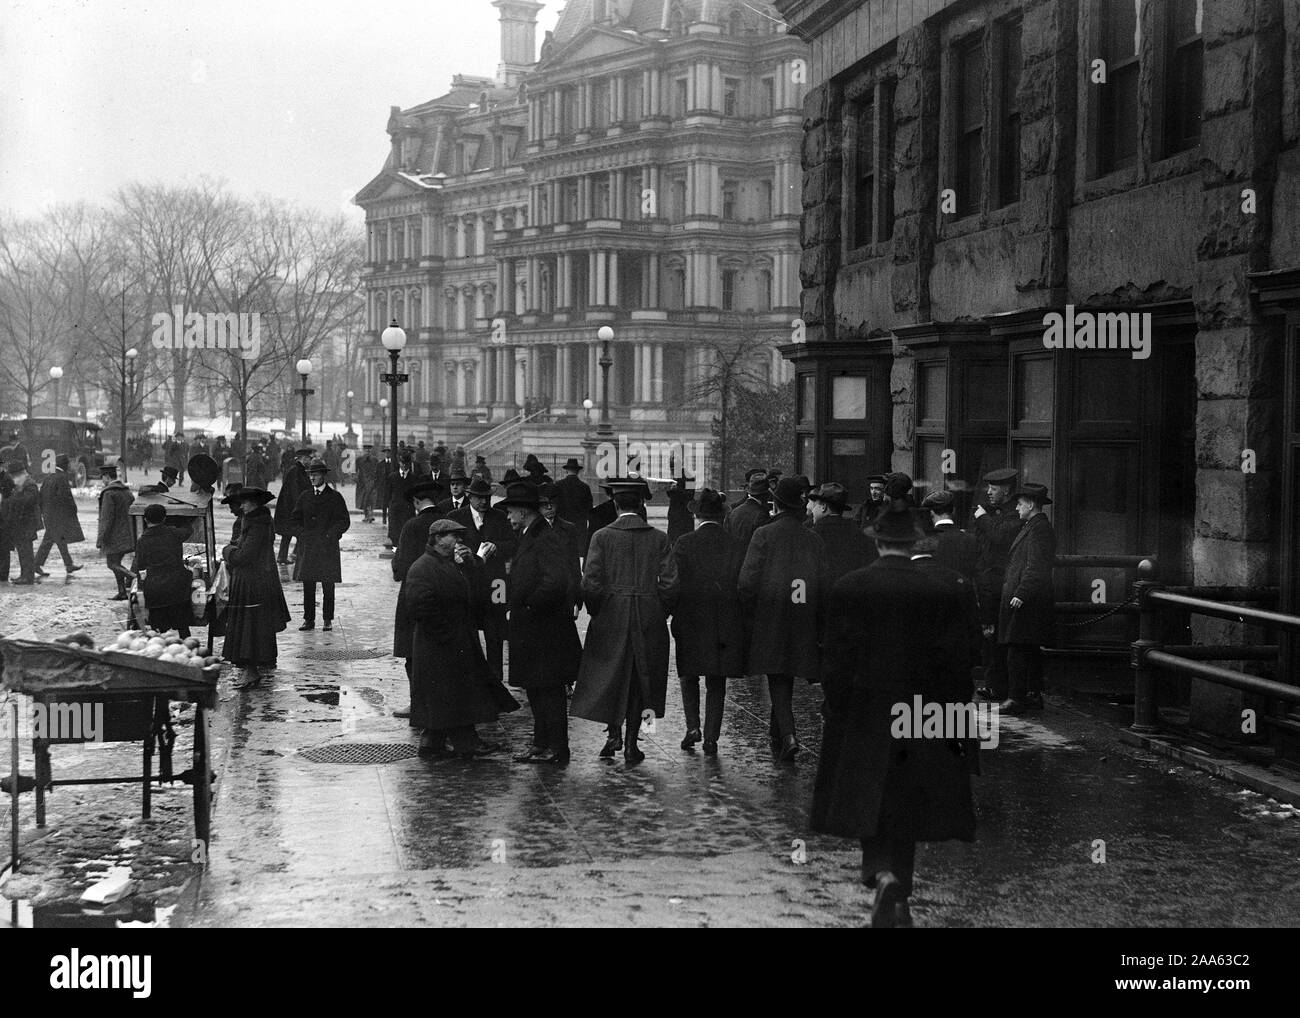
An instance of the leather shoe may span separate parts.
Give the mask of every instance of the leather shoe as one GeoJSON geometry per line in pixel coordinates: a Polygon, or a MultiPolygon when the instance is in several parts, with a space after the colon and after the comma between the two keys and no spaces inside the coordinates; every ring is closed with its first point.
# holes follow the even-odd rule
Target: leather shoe
{"type": "Polygon", "coordinates": [[[113,601],[124,601],[129,599],[129,595],[125,593],[119,593],[107,599],[113,601]]]}
{"type": "Polygon", "coordinates": [[[445,742],[438,742],[427,736],[422,736],[418,750],[418,756],[425,758],[439,758],[449,756],[445,742]]]}
{"type": "Polygon", "coordinates": [[[299,627],[299,631],[310,631],[315,629],[314,622],[306,622],[299,627]]]}
{"type": "Polygon", "coordinates": [[[624,750],[625,765],[635,765],[645,761],[645,754],[637,747],[635,743],[630,743],[624,750]]]}
{"type": "Polygon", "coordinates": [[[623,741],[621,735],[609,737],[599,754],[599,758],[612,759],[618,751],[623,750],[623,741]]]}
{"type": "Polygon", "coordinates": [[[692,728],[687,731],[680,745],[682,750],[691,750],[695,744],[702,740],[702,734],[699,728],[692,728]]]}
{"type": "Polygon", "coordinates": [[[393,711],[392,717],[401,718],[409,719],[412,713],[411,708],[405,708],[407,709],[393,711]]]}
{"type": "Polygon", "coordinates": [[[84,568],[84,564],[76,564],[69,566],[66,571],[69,575],[84,568]]]}
{"type": "Polygon", "coordinates": [[[1009,698],[999,703],[999,711],[1002,716],[1020,716],[1026,713],[1028,709],[1027,705],[1023,701],[1013,698],[1009,698]]]}
{"type": "Polygon", "coordinates": [[[12,585],[16,585],[20,586],[27,585],[35,585],[35,580],[31,578],[22,578],[10,581],[12,585]]]}
{"type": "Polygon", "coordinates": [[[703,753],[707,756],[716,756],[718,752],[718,743],[715,741],[706,739],[703,743],[703,753]]]}
{"type": "Polygon", "coordinates": [[[541,755],[533,759],[532,762],[557,766],[563,766],[568,764],[570,760],[570,752],[567,748],[559,750],[547,750],[541,755]]]}
{"type": "Polygon", "coordinates": [[[541,757],[550,752],[547,747],[537,746],[532,746],[525,752],[517,755],[512,758],[514,762],[527,763],[536,762],[541,757]]]}
{"type": "Polygon", "coordinates": [[[792,735],[785,737],[781,744],[780,762],[789,762],[794,760],[801,748],[796,736],[792,735]]]}
{"type": "Polygon", "coordinates": [[[897,924],[897,907],[906,901],[902,885],[891,871],[883,871],[877,875],[875,900],[872,911],[871,922],[872,928],[895,928],[897,924]]]}
{"type": "Polygon", "coordinates": [[[50,574],[41,567],[35,567],[34,571],[35,571],[36,576],[43,577],[48,577],[50,574]]]}
{"type": "Polygon", "coordinates": [[[332,621],[325,621],[323,625],[323,631],[327,632],[332,631],[332,621]]]}

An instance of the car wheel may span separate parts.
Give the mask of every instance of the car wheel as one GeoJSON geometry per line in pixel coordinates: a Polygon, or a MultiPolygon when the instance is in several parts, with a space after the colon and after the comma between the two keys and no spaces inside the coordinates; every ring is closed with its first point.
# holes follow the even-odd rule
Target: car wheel
{"type": "Polygon", "coordinates": [[[84,461],[77,461],[73,466],[72,473],[73,487],[82,488],[86,487],[88,475],[84,461]]]}

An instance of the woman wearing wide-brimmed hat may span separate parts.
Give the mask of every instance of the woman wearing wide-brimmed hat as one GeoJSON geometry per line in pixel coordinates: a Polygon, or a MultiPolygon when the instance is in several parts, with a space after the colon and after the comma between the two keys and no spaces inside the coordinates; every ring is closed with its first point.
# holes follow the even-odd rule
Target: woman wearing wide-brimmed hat
{"type": "Polygon", "coordinates": [[[1029,709],[1042,707],[1043,671],[1042,646],[1052,642],[1055,608],[1052,572],[1056,553],[1056,535],[1043,507],[1053,504],[1044,485],[1026,482],[1012,495],[1022,525],[1011,546],[1010,557],[1004,577],[999,608],[998,643],[1007,646],[1007,665],[1010,697],[999,705],[1003,714],[1020,714],[1029,709]]]}
{"type": "Polygon", "coordinates": [[[221,655],[242,669],[241,685],[251,685],[259,681],[259,669],[273,669],[277,662],[277,633],[284,630],[291,617],[282,589],[275,557],[274,523],[267,504],[276,497],[263,489],[245,488],[239,492],[241,508],[241,531],[239,539],[221,550],[230,572],[229,604],[226,617],[227,633],[221,655]]]}

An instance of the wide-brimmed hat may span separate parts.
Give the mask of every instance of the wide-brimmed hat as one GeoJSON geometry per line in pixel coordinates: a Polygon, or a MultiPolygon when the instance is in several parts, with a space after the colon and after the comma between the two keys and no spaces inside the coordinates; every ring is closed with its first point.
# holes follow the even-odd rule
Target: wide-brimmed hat
{"type": "Polygon", "coordinates": [[[245,487],[239,493],[238,500],[241,502],[248,501],[252,501],[261,505],[265,505],[275,499],[275,495],[263,489],[254,487],[245,487]]]}
{"type": "Polygon", "coordinates": [[[1025,482],[1014,492],[1012,497],[1016,499],[1023,498],[1030,500],[1041,506],[1053,504],[1048,495],[1048,490],[1045,485],[1029,482],[1025,482]]]}
{"type": "Polygon", "coordinates": [[[437,500],[445,493],[446,488],[440,481],[429,479],[420,482],[408,488],[405,494],[406,499],[412,503],[419,499],[428,499],[437,500]]]}
{"type": "Polygon", "coordinates": [[[520,480],[520,474],[515,468],[511,467],[506,470],[502,478],[502,484],[508,484],[520,480]]]}
{"type": "Polygon", "coordinates": [[[200,452],[190,457],[186,466],[186,470],[192,482],[202,487],[207,488],[214,485],[221,475],[221,467],[212,457],[205,453],[200,452]]]}
{"type": "Polygon", "coordinates": [[[466,494],[483,497],[490,497],[493,492],[493,486],[481,477],[476,477],[469,483],[466,494]]]}
{"type": "Polygon", "coordinates": [[[621,492],[634,492],[644,499],[649,500],[653,495],[648,483],[641,477],[626,477],[624,478],[611,478],[599,483],[599,487],[609,495],[612,496],[621,492]]]}
{"type": "Polygon", "coordinates": [[[865,529],[866,535],[875,539],[900,543],[913,543],[926,535],[918,528],[910,508],[887,508],[878,514],[871,527],[865,529]]]}
{"type": "Polygon", "coordinates": [[[563,465],[562,469],[569,470],[575,470],[580,472],[583,468],[581,464],[577,461],[576,457],[570,457],[563,465]]]}
{"type": "Polygon", "coordinates": [[[720,518],[726,515],[727,503],[724,495],[713,489],[705,487],[697,490],[694,499],[688,503],[687,510],[698,516],[709,518],[720,518]]]}
{"type": "Polygon", "coordinates": [[[539,500],[543,502],[555,502],[558,489],[554,482],[544,482],[537,486],[539,500]]]}
{"type": "Polygon", "coordinates": [[[802,509],[804,504],[803,499],[803,494],[806,489],[807,479],[800,476],[781,478],[773,492],[773,499],[780,506],[793,509],[802,509]]]}
{"type": "Polygon", "coordinates": [[[504,499],[497,503],[497,507],[502,509],[514,507],[538,509],[540,504],[539,486],[533,482],[520,480],[507,485],[504,499]]]}
{"type": "Polygon", "coordinates": [[[437,520],[432,523],[429,528],[428,535],[430,542],[436,537],[444,533],[454,532],[455,533],[465,532],[467,528],[461,524],[451,519],[443,517],[437,520]]]}
{"type": "Polygon", "coordinates": [[[808,495],[809,501],[818,501],[828,506],[832,511],[839,512],[845,511],[848,505],[846,488],[837,482],[826,482],[811,491],[808,495]]]}
{"type": "Polygon", "coordinates": [[[223,493],[223,497],[219,500],[221,504],[234,505],[243,499],[241,497],[243,489],[242,483],[230,483],[225,486],[223,493]]]}

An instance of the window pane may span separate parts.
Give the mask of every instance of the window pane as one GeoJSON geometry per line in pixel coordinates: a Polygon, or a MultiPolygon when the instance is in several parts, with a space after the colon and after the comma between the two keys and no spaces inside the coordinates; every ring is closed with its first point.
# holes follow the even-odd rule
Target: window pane
{"type": "Polygon", "coordinates": [[[828,464],[829,474],[827,479],[845,485],[851,501],[862,501],[867,495],[867,476],[876,471],[867,463],[865,438],[860,439],[838,439],[833,444],[828,464]]]}
{"type": "Polygon", "coordinates": [[[855,225],[854,241],[857,247],[872,243],[874,188],[874,132],[875,110],[874,103],[868,102],[860,108],[857,120],[856,178],[854,195],[855,225]]]}
{"type": "Polygon", "coordinates": [[[1051,492],[1052,480],[1052,454],[1050,446],[1021,444],[1016,450],[1016,467],[1020,470],[1019,483],[1029,482],[1043,484],[1049,488],[1049,494],[1055,499],[1055,494],[1051,492]]]}
{"type": "Polygon", "coordinates": [[[810,434],[799,435],[797,450],[797,472],[811,478],[816,475],[815,456],[815,436],[810,434]]]}
{"type": "Polygon", "coordinates": [[[957,464],[958,476],[972,486],[978,499],[984,497],[985,483],[982,479],[988,472],[1008,467],[1007,444],[1005,438],[968,440],[962,443],[957,464]]]}
{"type": "Polygon", "coordinates": [[[811,424],[815,422],[816,404],[816,375],[808,373],[799,375],[799,394],[798,419],[801,424],[811,424]]]}
{"type": "Polygon", "coordinates": [[[923,423],[943,425],[946,419],[946,384],[947,366],[942,362],[922,364],[919,369],[919,378],[922,410],[921,417],[923,423]]]}
{"type": "Polygon", "coordinates": [[[866,415],[866,376],[839,376],[832,379],[832,415],[835,420],[864,420],[866,415]]]}
{"type": "Polygon", "coordinates": [[[1020,357],[1016,364],[1016,416],[1017,426],[1022,427],[1029,423],[1050,424],[1052,420],[1053,400],[1052,370],[1054,362],[1048,357],[1020,357]]]}
{"type": "Polygon", "coordinates": [[[1018,21],[1005,26],[1002,38],[1002,88],[1000,104],[1001,128],[998,174],[999,178],[999,204],[1004,206],[1020,199],[1020,120],[1017,94],[1021,75],[1021,25],[1018,21]]]}
{"type": "Polygon", "coordinates": [[[943,450],[946,446],[944,439],[937,437],[918,437],[916,441],[915,483],[919,498],[930,491],[943,489],[944,483],[944,476],[941,471],[941,459],[943,450]]]}
{"type": "Polygon", "coordinates": [[[894,86],[891,81],[880,86],[881,103],[880,132],[875,168],[875,176],[879,183],[879,226],[875,240],[886,241],[892,237],[894,221],[894,157],[893,102],[894,86]]]}
{"type": "Polygon", "coordinates": [[[1138,492],[1131,489],[1129,464],[1136,453],[1136,447],[1110,446],[1089,448],[1076,446],[1073,453],[1072,516],[1077,547],[1086,551],[1101,552],[1104,548],[1115,555],[1137,550],[1130,546],[1131,517],[1136,521],[1138,492]]]}
{"type": "Polygon", "coordinates": [[[964,415],[968,424],[988,422],[1005,425],[1007,414],[1007,368],[1004,362],[969,362],[964,368],[965,382],[964,403],[964,415]]]}
{"type": "MultiPolygon", "coordinates": [[[[1140,48],[1140,25],[1139,10],[1142,0],[1106,0],[1102,34],[1104,57],[1109,65],[1118,61],[1138,55],[1140,48]]],[[[1184,5],[1188,0],[1175,0],[1174,6],[1184,5]]]]}
{"type": "Polygon", "coordinates": [[[1075,418],[1078,423],[1130,424],[1136,428],[1141,412],[1140,385],[1141,362],[1137,362],[1128,357],[1099,357],[1094,355],[1076,374],[1075,393],[1076,405],[1075,418]]]}

